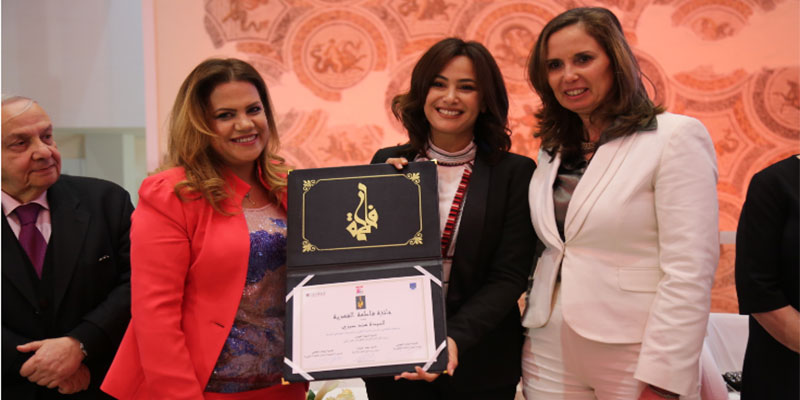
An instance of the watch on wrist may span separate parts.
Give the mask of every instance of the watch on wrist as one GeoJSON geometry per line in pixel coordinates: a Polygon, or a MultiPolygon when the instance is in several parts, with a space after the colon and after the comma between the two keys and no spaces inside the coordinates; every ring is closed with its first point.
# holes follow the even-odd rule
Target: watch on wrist
{"type": "Polygon", "coordinates": [[[83,342],[78,341],[80,350],[83,354],[86,359],[88,356],[88,354],[83,343],[83,342]]]}

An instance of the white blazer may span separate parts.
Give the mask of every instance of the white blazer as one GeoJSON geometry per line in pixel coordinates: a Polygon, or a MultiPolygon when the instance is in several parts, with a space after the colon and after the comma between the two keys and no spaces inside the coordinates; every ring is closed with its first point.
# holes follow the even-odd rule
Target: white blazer
{"type": "Polygon", "coordinates": [[[642,343],[641,351],[635,374],[635,379],[681,394],[693,393],[698,389],[699,360],[710,307],[710,292],[719,256],[716,152],[707,130],[698,120],[686,116],[664,113],[657,116],[658,127],[611,141],[600,146],[574,191],[565,218],[565,240],[561,241],[555,221],[553,187],[560,163],[559,154],[552,158],[544,151],[540,151],[538,167],[531,180],[529,197],[533,226],[546,247],[537,264],[523,322],[524,327],[537,328],[546,324],[550,316],[556,279],[561,265],[561,302],[564,321],[582,337],[605,343],[642,343]]]}

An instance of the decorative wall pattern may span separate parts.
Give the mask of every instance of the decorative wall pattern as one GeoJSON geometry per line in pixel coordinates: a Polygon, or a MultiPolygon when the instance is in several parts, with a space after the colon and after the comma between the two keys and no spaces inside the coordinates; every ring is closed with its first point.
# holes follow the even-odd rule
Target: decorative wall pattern
{"type": "MultiPolygon", "coordinates": [[[[360,164],[367,162],[377,148],[406,141],[404,133],[388,108],[392,97],[407,88],[411,69],[424,50],[443,37],[456,36],[485,43],[501,67],[511,99],[510,122],[514,151],[536,158],[539,143],[530,135],[536,124],[533,114],[540,104],[525,78],[526,58],[542,26],[558,13],[575,6],[598,5],[613,9],[623,23],[626,34],[652,84],[651,94],[671,111],[698,117],[710,131],[717,151],[719,170],[720,230],[734,231],[750,177],[765,166],[800,150],[800,10],[800,0],[664,0],[538,1],[374,0],[208,0],[183,2],[186,9],[202,8],[202,21],[187,18],[179,7],[156,7],[156,45],[174,46],[188,34],[178,34],[172,24],[194,33],[193,40],[208,42],[215,50],[202,55],[188,50],[191,60],[222,55],[244,58],[254,64],[268,81],[278,115],[283,152],[289,162],[299,168],[360,164]]],[[[737,311],[733,285],[733,245],[723,245],[712,307],[717,311],[737,311]]],[[[186,76],[169,62],[181,54],[161,54],[157,59],[159,79],[159,121],[165,120],[179,82],[161,82],[160,76],[186,76]]]]}

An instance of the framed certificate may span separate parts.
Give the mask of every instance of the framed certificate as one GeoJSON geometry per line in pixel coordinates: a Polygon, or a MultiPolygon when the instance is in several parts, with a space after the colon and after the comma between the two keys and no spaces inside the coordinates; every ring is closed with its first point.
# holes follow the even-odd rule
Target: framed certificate
{"type": "Polygon", "coordinates": [[[373,263],[400,260],[436,258],[440,256],[440,230],[436,165],[432,162],[413,162],[400,171],[388,164],[297,170],[291,172],[288,181],[288,267],[322,266],[327,264],[348,265],[361,262],[373,263]]]}
{"type": "Polygon", "coordinates": [[[284,380],[303,381],[398,374],[419,367],[431,372],[442,372],[447,362],[445,315],[442,283],[436,166],[433,162],[411,163],[401,171],[387,164],[301,170],[292,171],[289,176],[288,241],[286,315],[286,336],[284,380]]]}
{"type": "Polygon", "coordinates": [[[406,371],[413,371],[416,365],[432,372],[439,372],[445,369],[447,361],[446,334],[440,264],[436,261],[412,264],[400,263],[371,268],[369,270],[340,268],[289,277],[289,286],[295,285],[287,295],[286,348],[284,379],[291,381],[305,381],[396,374],[406,371]]]}

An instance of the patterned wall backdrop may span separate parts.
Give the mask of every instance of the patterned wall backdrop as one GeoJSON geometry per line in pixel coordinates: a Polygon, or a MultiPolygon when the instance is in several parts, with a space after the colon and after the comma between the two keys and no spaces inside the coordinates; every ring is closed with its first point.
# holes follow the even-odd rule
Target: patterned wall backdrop
{"type": "MultiPolygon", "coordinates": [[[[510,124],[513,134],[513,151],[536,158],[539,143],[530,135],[536,124],[533,112],[541,105],[524,76],[526,58],[543,25],[560,12],[576,6],[597,5],[611,8],[619,17],[643,69],[652,82],[651,94],[671,111],[694,116],[707,125],[716,146],[719,168],[720,230],[735,231],[748,182],[757,170],[800,150],[800,0],[672,0],[536,1],[378,0],[154,0],[159,123],[163,143],[166,117],[180,82],[195,64],[208,56],[232,56],[246,59],[258,68],[267,81],[278,116],[283,153],[291,164],[304,168],[366,163],[377,148],[404,142],[406,136],[389,111],[390,98],[408,88],[410,72],[422,52],[443,37],[456,36],[485,43],[500,64],[511,98],[510,124]]],[[[736,311],[733,271],[734,245],[725,244],[722,252],[712,304],[714,311],[736,311]]]]}

